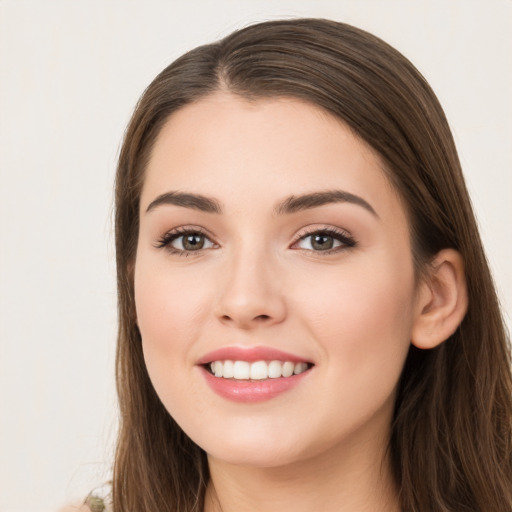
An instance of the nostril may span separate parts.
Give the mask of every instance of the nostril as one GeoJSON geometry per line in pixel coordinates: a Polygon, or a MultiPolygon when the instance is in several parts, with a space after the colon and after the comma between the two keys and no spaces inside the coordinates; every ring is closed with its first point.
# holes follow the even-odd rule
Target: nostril
{"type": "Polygon", "coordinates": [[[262,321],[270,319],[270,316],[265,314],[261,315],[259,315],[255,317],[255,320],[262,321]]]}

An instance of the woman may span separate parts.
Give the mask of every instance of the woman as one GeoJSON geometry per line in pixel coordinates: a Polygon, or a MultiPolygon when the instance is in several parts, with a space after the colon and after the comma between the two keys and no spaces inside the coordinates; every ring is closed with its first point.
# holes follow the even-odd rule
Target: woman
{"type": "Polygon", "coordinates": [[[324,20],[301,19],[263,23],[240,30],[219,42],[192,50],[165,69],[145,91],[129,124],[120,157],[116,186],[116,236],[119,300],[119,330],[117,368],[121,423],[114,469],[112,498],[114,511],[370,510],[395,511],[512,511],[512,385],[509,348],[494,289],[447,121],[429,85],[405,58],[378,38],[347,25],[324,20]]]}

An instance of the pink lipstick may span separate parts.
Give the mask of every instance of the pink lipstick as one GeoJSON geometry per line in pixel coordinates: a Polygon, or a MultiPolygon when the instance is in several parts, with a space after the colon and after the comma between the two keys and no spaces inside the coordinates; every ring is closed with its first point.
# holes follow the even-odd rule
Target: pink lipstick
{"type": "Polygon", "coordinates": [[[267,347],[252,347],[248,348],[236,347],[227,347],[208,353],[197,362],[207,383],[214,392],[226,399],[237,402],[257,402],[271,399],[295,387],[309,374],[313,364],[305,359],[295,355],[267,347]]]}

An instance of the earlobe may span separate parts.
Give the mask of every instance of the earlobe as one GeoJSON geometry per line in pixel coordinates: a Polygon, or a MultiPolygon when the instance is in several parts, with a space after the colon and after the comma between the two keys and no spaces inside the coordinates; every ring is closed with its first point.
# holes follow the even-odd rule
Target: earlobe
{"type": "Polygon", "coordinates": [[[463,259],[459,252],[453,249],[444,249],[438,253],[434,260],[428,277],[420,284],[417,297],[417,309],[411,335],[412,344],[421,349],[430,349],[439,345],[451,336],[456,330],[464,318],[467,309],[468,301],[463,259]]]}

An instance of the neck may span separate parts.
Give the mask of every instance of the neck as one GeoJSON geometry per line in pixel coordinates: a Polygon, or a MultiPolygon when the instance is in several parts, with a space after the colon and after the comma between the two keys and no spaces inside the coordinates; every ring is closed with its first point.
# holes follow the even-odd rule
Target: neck
{"type": "Polygon", "coordinates": [[[386,448],[387,440],[376,439],[372,442],[358,443],[351,442],[310,459],[277,467],[247,467],[209,458],[211,479],[206,493],[205,512],[275,512],[285,510],[300,512],[319,510],[326,512],[399,512],[400,508],[386,448]]]}

